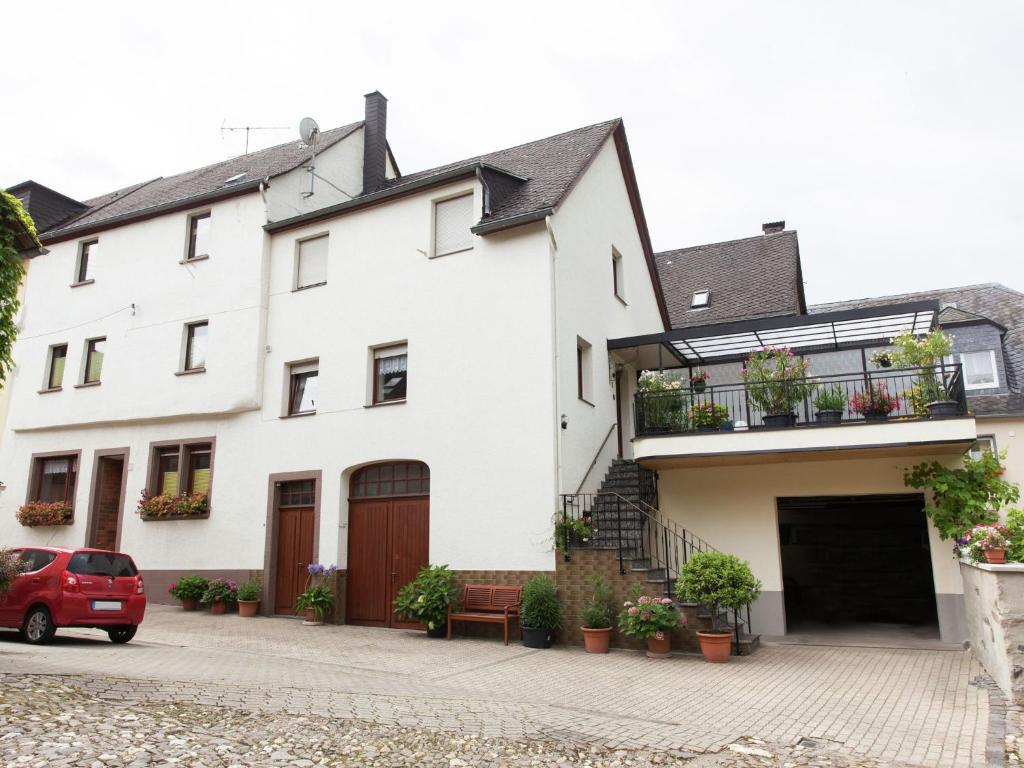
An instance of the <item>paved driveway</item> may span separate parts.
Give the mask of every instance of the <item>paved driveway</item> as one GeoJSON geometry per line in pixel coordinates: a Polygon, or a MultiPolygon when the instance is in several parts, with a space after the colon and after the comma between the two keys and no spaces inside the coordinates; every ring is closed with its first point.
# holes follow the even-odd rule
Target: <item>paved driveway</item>
{"type": "Polygon", "coordinates": [[[989,727],[989,690],[974,683],[983,670],[967,651],[769,645],[725,665],[708,665],[695,656],[680,655],[670,661],[655,661],[625,650],[598,657],[573,649],[531,650],[484,639],[430,640],[421,633],[351,627],[307,627],[288,619],[220,617],[154,606],[133,644],[116,647],[92,631],[62,631],[53,647],[33,648],[14,641],[14,634],[0,632],[0,673],[30,673],[65,676],[94,693],[115,698],[187,701],[272,711],[289,711],[513,738],[544,738],[619,747],[643,747],[694,752],[717,751],[747,736],[780,745],[793,745],[803,739],[847,755],[926,766],[984,766],[989,727]]]}

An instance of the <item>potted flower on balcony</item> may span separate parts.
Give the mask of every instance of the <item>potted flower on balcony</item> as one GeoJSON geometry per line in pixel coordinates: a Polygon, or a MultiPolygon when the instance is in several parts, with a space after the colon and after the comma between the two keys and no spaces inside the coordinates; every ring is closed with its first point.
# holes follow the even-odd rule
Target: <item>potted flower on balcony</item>
{"type": "Polygon", "coordinates": [[[688,392],[684,394],[681,380],[661,371],[643,371],[638,380],[638,426],[646,433],[675,432],[686,431],[686,404],[691,398],[688,392]]]}
{"type": "Polygon", "coordinates": [[[727,407],[720,403],[705,402],[693,404],[690,409],[690,422],[699,432],[717,431],[729,421],[729,412],[727,407]]]}
{"type": "Polygon", "coordinates": [[[324,617],[328,615],[332,609],[334,596],[330,583],[337,571],[337,565],[326,566],[316,563],[310,563],[307,567],[308,574],[306,588],[296,599],[296,614],[304,616],[303,625],[310,626],[318,626],[324,624],[324,617]]]}
{"type": "Polygon", "coordinates": [[[596,575],[593,580],[594,590],[590,599],[581,609],[582,628],[586,653],[607,653],[609,649],[609,643],[612,624],[612,616],[611,595],[602,575],[596,575]]]}
{"type": "Polygon", "coordinates": [[[916,381],[908,393],[907,400],[916,415],[932,418],[941,418],[959,415],[959,404],[950,397],[946,377],[947,373],[940,364],[952,351],[953,337],[936,328],[924,336],[916,336],[908,331],[890,340],[894,348],[888,353],[897,368],[917,368],[916,381]]]}
{"type": "Polygon", "coordinates": [[[819,388],[813,401],[816,411],[815,418],[817,423],[840,424],[848,402],[847,394],[838,383],[830,386],[819,388]]]}
{"type": "Polygon", "coordinates": [[[1006,551],[1009,545],[1012,533],[1006,526],[998,524],[976,525],[958,541],[958,550],[962,555],[975,562],[983,558],[988,564],[1003,564],[1007,562],[1006,551]]]}
{"type": "Polygon", "coordinates": [[[181,601],[183,611],[195,611],[207,590],[209,583],[206,578],[196,575],[188,575],[169,585],[168,591],[172,596],[181,601]]]}
{"type": "Polygon", "coordinates": [[[423,623],[427,628],[427,636],[433,638],[442,638],[446,636],[448,608],[455,601],[456,593],[454,575],[447,565],[428,566],[421,568],[415,579],[402,587],[394,601],[394,612],[402,620],[423,623]]]}
{"type": "Polygon", "coordinates": [[[520,623],[524,646],[531,648],[549,648],[552,644],[554,631],[561,627],[563,618],[563,610],[557,599],[557,588],[554,582],[542,573],[530,579],[523,588],[521,602],[520,623]]]}
{"type": "Polygon", "coordinates": [[[707,607],[711,614],[711,631],[697,631],[703,655],[706,661],[717,663],[727,662],[731,654],[732,633],[721,621],[721,611],[737,610],[755,601],[760,594],[761,584],[753,575],[748,563],[732,555],[719,552],[696,553],[683,567],[676,585],[676,594],[680,600],[696,603],[707,607]]]}
{"type": "Polygon", "coordinates": [[[765,427],[775,428],[795,426],[797,418],[795,407],[814,391],[814,384],[808,378],[809,369],[806,358],[797,356],[787,347],[767,347],[751,352],[741,369],[741,377],[745,383],[749,399],[765,414],[761,419],[765,427]]]}
{"type": "Polygon", "coordinates": [[[887,386],[883,381],[875,384],[870,384],[863,390],[856,391],[850,401],[850,412],[863,416],[866,421],[879,421],[887,419],[890,413],[897,409],[900,403],[900,396],[889,394],[887,386]]]}
{"type": "Polygon", "coordinates": [[[237,599],[239,615],[241,617],[251,618],[256,616],[258,612],[262,586],[259,579],[252,579],[237,586],[237,599]]]}
{"type": "Polygon", "coordinates": [[[625,634],[647,642],[646,656],[650,658],[662,659],[671,657],[671,631],[686,623],[685,615],[677,611],[671,598],[646,595],[639,584],[634,584],[630,600],[625,601],[619,615],[619,629],[625,634]]]}
{"type": "Polygon", "coordinates": [[[31,501],[18,508],[17,515],[18,522],[23,526],[30,527],[55,526],[69,524],[72,518],[72,508],[63,501],[53,502],[31,501]]]}
{"type": "Polygon", "coordinates": [[[698,368],[697,371],[690,376],[690,382],[692,391],[698,394],[705,392],[709,378],[708,372],[698,368]]]}
{"type": "Polygon", "coordinates": [[[593,533],[592,517],[589,512],[583,513],[580,518],[565,518],[562,511],[557,510],[554,514],[554,532],[555,546],[557,550],[564,552],[572,545],[586,544],[593,533]]]}
{"type": "Polygon", "coordinates": [[[223,615],[229,606],[237,602],[237,583],[233,580],[217,578],[209,581],[207,588],[201,598],[202,604],[209,606],[212,615],[223,615]]]}

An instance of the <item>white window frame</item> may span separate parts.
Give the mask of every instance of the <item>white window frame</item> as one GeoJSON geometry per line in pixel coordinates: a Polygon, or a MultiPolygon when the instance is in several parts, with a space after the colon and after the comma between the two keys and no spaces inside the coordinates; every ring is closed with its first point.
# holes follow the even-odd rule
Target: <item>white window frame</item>
{"type": "Polygon", "coordinates": [[[690,311],[696,311],[707,310],[710,305],[710,289],[701,289],[693,291],[691,298],[690,311]],[[697,298],[699,294],[704,294],[704,298],[701,304],[696,304],[697,298]]]}
{"type": "Polygon", "coordinates": [[[330,240],[330,233],[325,231],[295,240],[295,246],[292,287],[294,291],[299,291],[326,285],[328,281],[328,275],[330,240]],[[322,238],[327,241],[326,245],[327,253],[325,253],[324,268],[324,280],[306,285],[299,284],[302,244],[322,238]]]}
{"type": "Polygon", "coordinates": [[[981,459],[983,449],[979,444],[986,442],[990,445],[988,449],[993,455],[998,455],[998,451],[996,442],[995,435],[991,434],[980,434],[967,452],[968,456],[975,460],[981,459]]]}
{"type": "Polygon", "coordinates": [[[461,198],[470,198],[470,216],[467,225],[467,232],[473,225],[473,207],[475,199],[475,192],[471,189],[457,192],[437,198],[431,200],[430,239],[430,258],[437,258],[467,252],[474,249],[473,240],[474,236],[470,230],[470,245],[456,250],[441,252],[437,251],[437,210],[439,205],[461,198]]]}
{"type": "Polygon", "coordinates": [[[999,369],[998,369],[995,350],[989,349],[985,350],[970,351],[957,353],[958,358],[961,366],[961,372],[964,382],[965,390],[969,391],[973,390],[998,389],[1000,385],[999,369]],[[964,355],[975,355],[984,354],[988,353],[990,360],[993,377],[992,383],[976,384],[970,385],[967,380],[966,367],[964,361],[964,355]]]}

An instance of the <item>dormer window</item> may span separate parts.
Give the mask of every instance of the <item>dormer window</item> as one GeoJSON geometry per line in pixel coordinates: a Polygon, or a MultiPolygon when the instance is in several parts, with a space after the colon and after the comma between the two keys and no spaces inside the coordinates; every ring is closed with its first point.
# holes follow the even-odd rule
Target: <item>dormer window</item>
{"type": "Polygon", "coordinates": [[[708,308],[710,300],[710,290],[700,290],[694,292],[692,295],[690,309],[692,310],[708,308]]]}

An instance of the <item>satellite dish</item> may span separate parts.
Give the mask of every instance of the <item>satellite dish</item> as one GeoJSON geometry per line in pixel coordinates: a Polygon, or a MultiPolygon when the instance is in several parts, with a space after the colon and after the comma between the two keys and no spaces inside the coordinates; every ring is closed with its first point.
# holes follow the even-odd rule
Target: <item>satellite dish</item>
{"type": "Polygon", "coordinates": [[[319,131],[318,123],[311,117],[305,117],[300,121],[299,131],[302,141],[306,144],[312,146],[319,131]]]}

